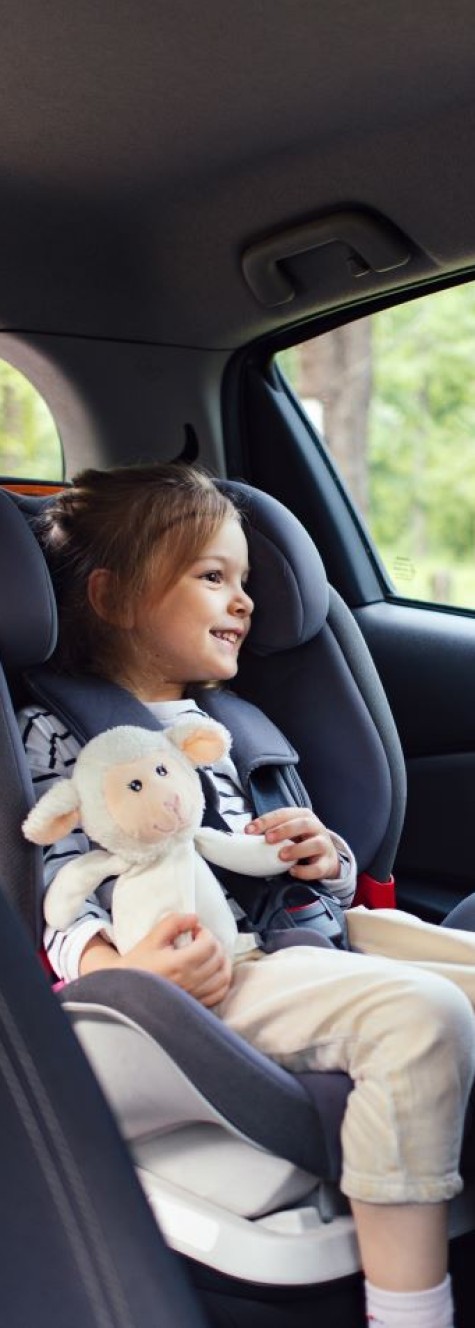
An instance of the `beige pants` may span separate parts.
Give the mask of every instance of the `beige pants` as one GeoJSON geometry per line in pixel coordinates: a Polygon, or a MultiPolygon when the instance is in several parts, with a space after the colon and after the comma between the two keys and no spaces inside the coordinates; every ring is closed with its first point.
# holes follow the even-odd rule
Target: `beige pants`
{"type": "Polygon", "coordinates": [[[450,1198],[460,1190],[459,1155],[466,1106],[475,1071],[475,933],[438,928],[397,910],[367,910],[359,907],[348,913],[351,952],[300,946],[261,956],[258,962],[244,961],[235,969],[229,994],[216,1010],[226,1023],[252,1044],[290,1070],[345,1070],[354,1080],[342,1128],[343,1167],[342,1188],[349,1197],[374,1203],[433,1202],[450,1198]]]}
{"type": "Polygon", "coordinates": [[[379,955],[416,964],[418,968],[437,973],[450,979],[466,993],[475,1009],[475,932],[447,928],[425,922],[399,909],[368,910],[362,906],[347,911],[349,939],[352,948],[364,954],[379,955]]]}

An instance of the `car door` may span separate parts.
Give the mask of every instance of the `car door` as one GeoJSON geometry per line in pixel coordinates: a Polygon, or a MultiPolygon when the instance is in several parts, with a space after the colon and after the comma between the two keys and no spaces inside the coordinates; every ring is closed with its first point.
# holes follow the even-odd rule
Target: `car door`
{"type": "MultiPolygon", "coordinates": [[[[475,403],[471,366],[475,361],[475,287],[464,285],[374,313],[380,330],[371,329],[370,398],[366,422],[366,486],[371,492],[365,516],[356,500],[362,422],[361,395],[357,369],[367,316],[339,326],[323,319],[311,328],[312,338],[303,344],[296,329],[284,341],[262,344],[235,361],[228,378],[225,400],[225,422],[230,473],[240,474],[289,505],[311,533],[323,557],[328,577],[350,605],[377,665],[394,714],[406,760],[408,783],[407,813],[395,868],[399,905],[436,921],[473,889],[471,828],[475,785],[475,403]],[[326,401],[338,387],[338,372],[348,380],[339,409],[345,423],[342,460],[338,462],[324,439],[326,401]],[[356,340],[356,356],[341,357],[333,371],[324,343],[345,331],[346,341],[356,340]],[[308,386],[308,361],[312,344],[318,353],[314,397],[308,386]]],[[[338,405],[328,412],[333,429],[338,418],[338,405]]]]}

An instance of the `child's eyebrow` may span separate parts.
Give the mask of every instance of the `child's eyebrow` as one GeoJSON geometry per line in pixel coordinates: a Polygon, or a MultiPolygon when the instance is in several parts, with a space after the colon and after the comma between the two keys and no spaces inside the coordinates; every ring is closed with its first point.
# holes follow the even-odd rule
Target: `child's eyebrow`
{"type": "MultiPolygon", "coordinates": [[[[217,562],[225,564],[237,565],[239,560],[234,558],[230,555],[222,555],[211,552],[204,555],[200,555],[195,559],[195,563],[208,562],[217,562]]],[[[243,573],[249,574],[250,568],[248,562],[242,568],[243,573]]]]}

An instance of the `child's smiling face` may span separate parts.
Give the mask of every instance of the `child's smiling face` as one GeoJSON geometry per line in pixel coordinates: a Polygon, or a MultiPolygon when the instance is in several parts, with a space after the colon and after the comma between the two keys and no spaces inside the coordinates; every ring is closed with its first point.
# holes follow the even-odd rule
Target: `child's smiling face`
{"type": "Polygon", "coordinates": [[[189,682],[224,681],[233,678],[237,670],[239,649],[248,632],[253,604],[245,588],[248,572],[248,552],[246,540],[238,518],[228,517],[195,561],[163,596],[151,586],[140,598],[133,612],[130,629],[141,648],[142,661],[141,676],[135,679],[137,693],[143,700],[180,699],[189,682]]]}

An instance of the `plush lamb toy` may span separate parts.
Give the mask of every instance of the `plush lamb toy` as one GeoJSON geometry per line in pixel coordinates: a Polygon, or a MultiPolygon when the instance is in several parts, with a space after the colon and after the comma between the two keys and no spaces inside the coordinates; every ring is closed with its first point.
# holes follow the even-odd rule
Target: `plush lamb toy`
{"type": "Polygon", "coordinates": [[[61,779],[41,797],[24,822],[22,831],[29,840],[42,845],[54,843],[80,825],[92,841],[103,846],[75,858],[60,869],[46,894],[44,910],[47,922],[55,929],[63,930],[75,920],[83,903],[107,877],[116,877],[112,900],[113,941],[121,954],[129,950],[168,912],[193,912],[221,941],[230,955],[250,947],[250,937],[238,934],[235,921],[218,882],[204,859],[241,873],[263,877],[285,872],[286,866],[278,856],[279,847],[267,844],[263,836],[232,835],[201,825],[205,800],[196,766],[213,764],[230,751],[229,731],[215,721],[197,716],[180,722],[162,733],[125,725],[104,732],[87,743],[78,756],[71,778],[61,779]]]}

